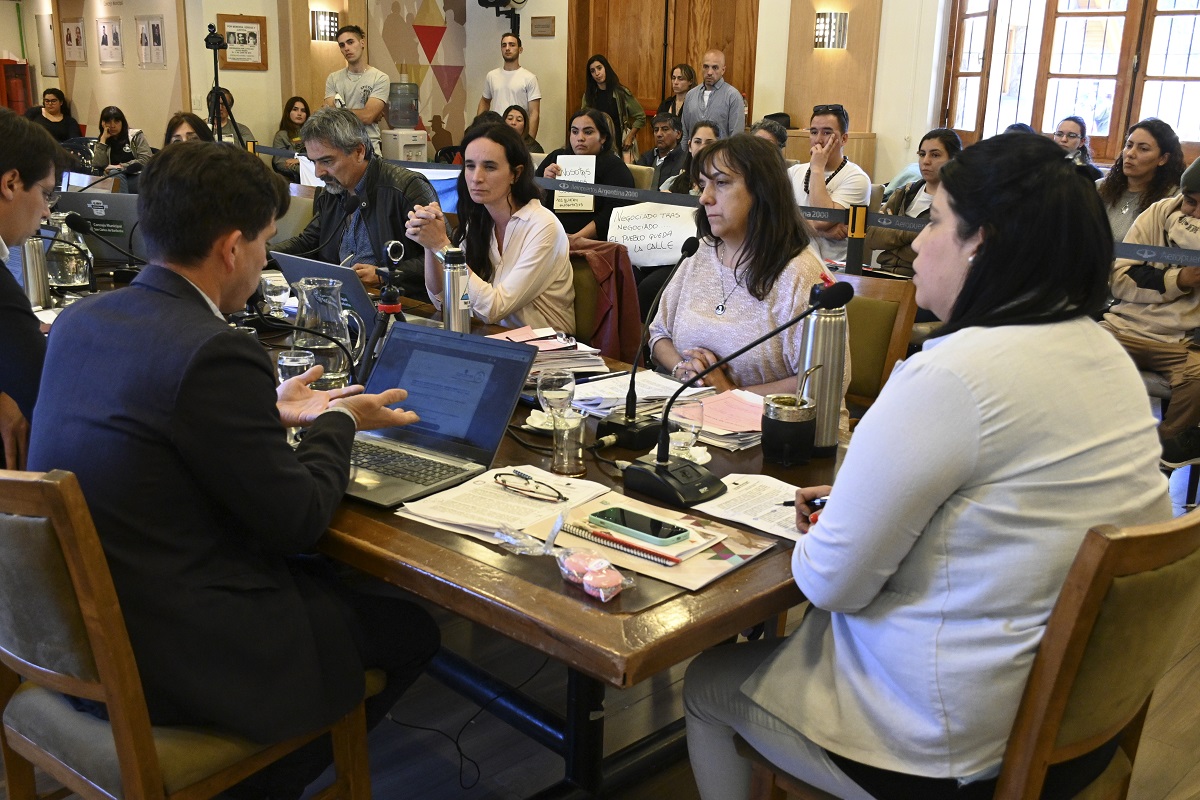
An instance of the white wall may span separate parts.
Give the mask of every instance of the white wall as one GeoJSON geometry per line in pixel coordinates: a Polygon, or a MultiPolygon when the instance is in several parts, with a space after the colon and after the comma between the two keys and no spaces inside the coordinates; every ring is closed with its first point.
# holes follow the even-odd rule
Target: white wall
{"type": "Polygon", "coordinates": [[[871,130],[877,135],[875,182],[887,183],[906,165],[916,160],[915,152],[923,134],[937,125],[946,57],[946,21],[951,0],[883,0],[878,65],[871,130]]]}
{"type": "Polygon", "coordinates": [[[777,67],[787,63],[791,0],[759,0],[754,91],[754,106],[751,112],[751,123],[761,120],[766,114],[784,111],[784,91],[786,71],[777,67]]]}
{"type": "MultiPolygon", "coordinates": [[[[225,0],[187,0],[185,17],[191,91],[190,110],[207,119],[206,97],[213,84],[214,77],[212,53],[203,46],[208,24],[216,24],[216,14],[241,14],[267,17],[267,71],[255,71],[222,69],[219,74],[220,85],[234,94],[233,115],[239,123],[248,126],[262,144],[269,147],[277,129],[285,96],[282,92],[279,49],[278,8],[275,0],[240,0],[235,4],[225,0]]],[[[168,113],[159,127],[164,128],[168,113]]]]}
{"type": "MultiPolygon", "coordinates": [[[[19,60],[25,57],[22,54],[17,12],[18,12],[18,3],[13,0],[0,0],[0,58],[19,60]]],[[[30,32],[32,32],[33,16],[28,9],[32,4],[27,3],[22,7],[22,16],[28,15],[30,32]]]]}

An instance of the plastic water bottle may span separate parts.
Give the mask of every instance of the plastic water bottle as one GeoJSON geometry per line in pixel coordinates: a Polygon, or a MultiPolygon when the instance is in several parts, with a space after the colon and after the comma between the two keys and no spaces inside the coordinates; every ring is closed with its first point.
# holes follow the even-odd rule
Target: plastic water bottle
{"type": "Polygon", "coordinates": [[[451,248],[446,251],[444,266],[444,301],[443,312],[444,326],[446,330],[468,334],[470,330],[471,304],[468,289],[469,270],[466,265],[464,252],[458,248],[451,248]]]}

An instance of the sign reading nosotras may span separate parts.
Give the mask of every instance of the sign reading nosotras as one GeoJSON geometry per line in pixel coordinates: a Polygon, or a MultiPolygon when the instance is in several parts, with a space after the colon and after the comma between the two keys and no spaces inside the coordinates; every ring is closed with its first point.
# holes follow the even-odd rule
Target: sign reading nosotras
{"type": "Polygon", "coordinates": [[[678,261],[682,245],[689,237],[696,236],[695,208],[655,203],[640,203],[635,205],[615,208],[611,214],[608,239],[626,246],[633,265],[640,267],[672,265],[678,261]]]}
{"type": "MultiPolygon", "coordinates": [[[[556,159],[561,171],[557,179],[591,184],[595,184],[596,162],[596,155],[561,155],[556,159]]],[[[556,191],[553,204],[553,211],[570,212],[590,212],[594,210],[594,196],[570,192],[556,191]]]]}

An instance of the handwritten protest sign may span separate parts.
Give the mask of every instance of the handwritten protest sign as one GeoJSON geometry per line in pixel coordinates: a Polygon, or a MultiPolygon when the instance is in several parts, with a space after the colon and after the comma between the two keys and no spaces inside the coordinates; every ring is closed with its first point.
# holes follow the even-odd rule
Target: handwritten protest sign
{"type": "Polygon", "coordinates": [[[682,244],[688,238],[696,235],[695,208],[655,203],[641,203],[635,205],[615,208],[611,216],[608,239],[626,246],[632,263],[639,267],[647,267],[673,264],[679,259],[682,244]]]}
{"type": "MultiPolygon", "coordinates": [[[[561,180],[595,184],[596,156],[561,155],[556,159],[561,171],[557,177],[561,180]]],[[[555,191],[553,209],[557,211],[574,212],[590,212],[594,210],[594,196],[570,192],[555,191]]]]}

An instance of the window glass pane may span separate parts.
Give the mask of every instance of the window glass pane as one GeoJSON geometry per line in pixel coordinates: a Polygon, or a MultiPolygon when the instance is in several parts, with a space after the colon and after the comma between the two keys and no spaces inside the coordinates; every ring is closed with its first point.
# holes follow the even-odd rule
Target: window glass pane
{"type": "Polygon", "coordinates": [[[959,77],[957,83],[951,127],[960,130],[974,130],[976,126],[978,98],[981,79],[977,77],[959,77]]]}
{"type": "Polygon", "coordinates": [[[1158,0],[1157,10],[1161,11],[1180,10],[1200,10],[1200,0],[1158,0]]]}
{"type": "Polygon", "coordinates": [[[1054,73],[1115,75],[1117,71],[1124,25],[1124,17],[1058,17],[1056,23],[1049,70],[1054,73]]]}
{"type": "Polygon", "coordinates": [[[1086,122],[1089,136],[1107,136],[1109,132],[1113,101],[1116,84],[1115,80],[1101,79],[1052,79],[1047,82],[1045,113],[1041,127],[1042,132],[1054,132],[1059,121],[1071,115],[1081,116],[1086,122]]]}
{"type": "Polygon", "coordinates": [[[963,46],[959,68],[959,72],[978,72],[982,70],[984,59],[985,41],[987,20],[985,16],[965,20],[963,31],[963,46]]]}
{"type": "Polygon", "coordinates": [[[1063,12],[1070,11],[1092,10],[1105,11],[1125,11],[1127,7],[1127,0],[1059,0],[1058,10],[1063,12]]]}
{"type": "Polygon", "coordinates": [[[1200,141],[1200,81],[1155,81],[1147,80],[1144,85],[1141,108],[1137,118],[1142,119],[1152,116],[1158,117],[1172,126],[1181,140],[1188,141],[1200,141]]]}
{"type": "Polygon", "coordinates": [[[1200,15],[1172,15],[1155,17],[1150,49],[1146,59],[1146,74],[1155,76],[1200,77],[1200,15]]]}
{"type": "Polygon", "coordinates": [[[969,15],[979,13],[983,13],[988,11],[989,4],[989,0],[967,0],[965,13],[969,15]]]}
{"type": "Polygon", "coordinates": [[[1011,0],[999,5],[992,48],[992,55],[981,134],[986,137],[997,133],[1013,122],[1032,122],[1032,111],[1035,93],[1038,87],[1038,71],[1046,0],[1011,0]]]}

